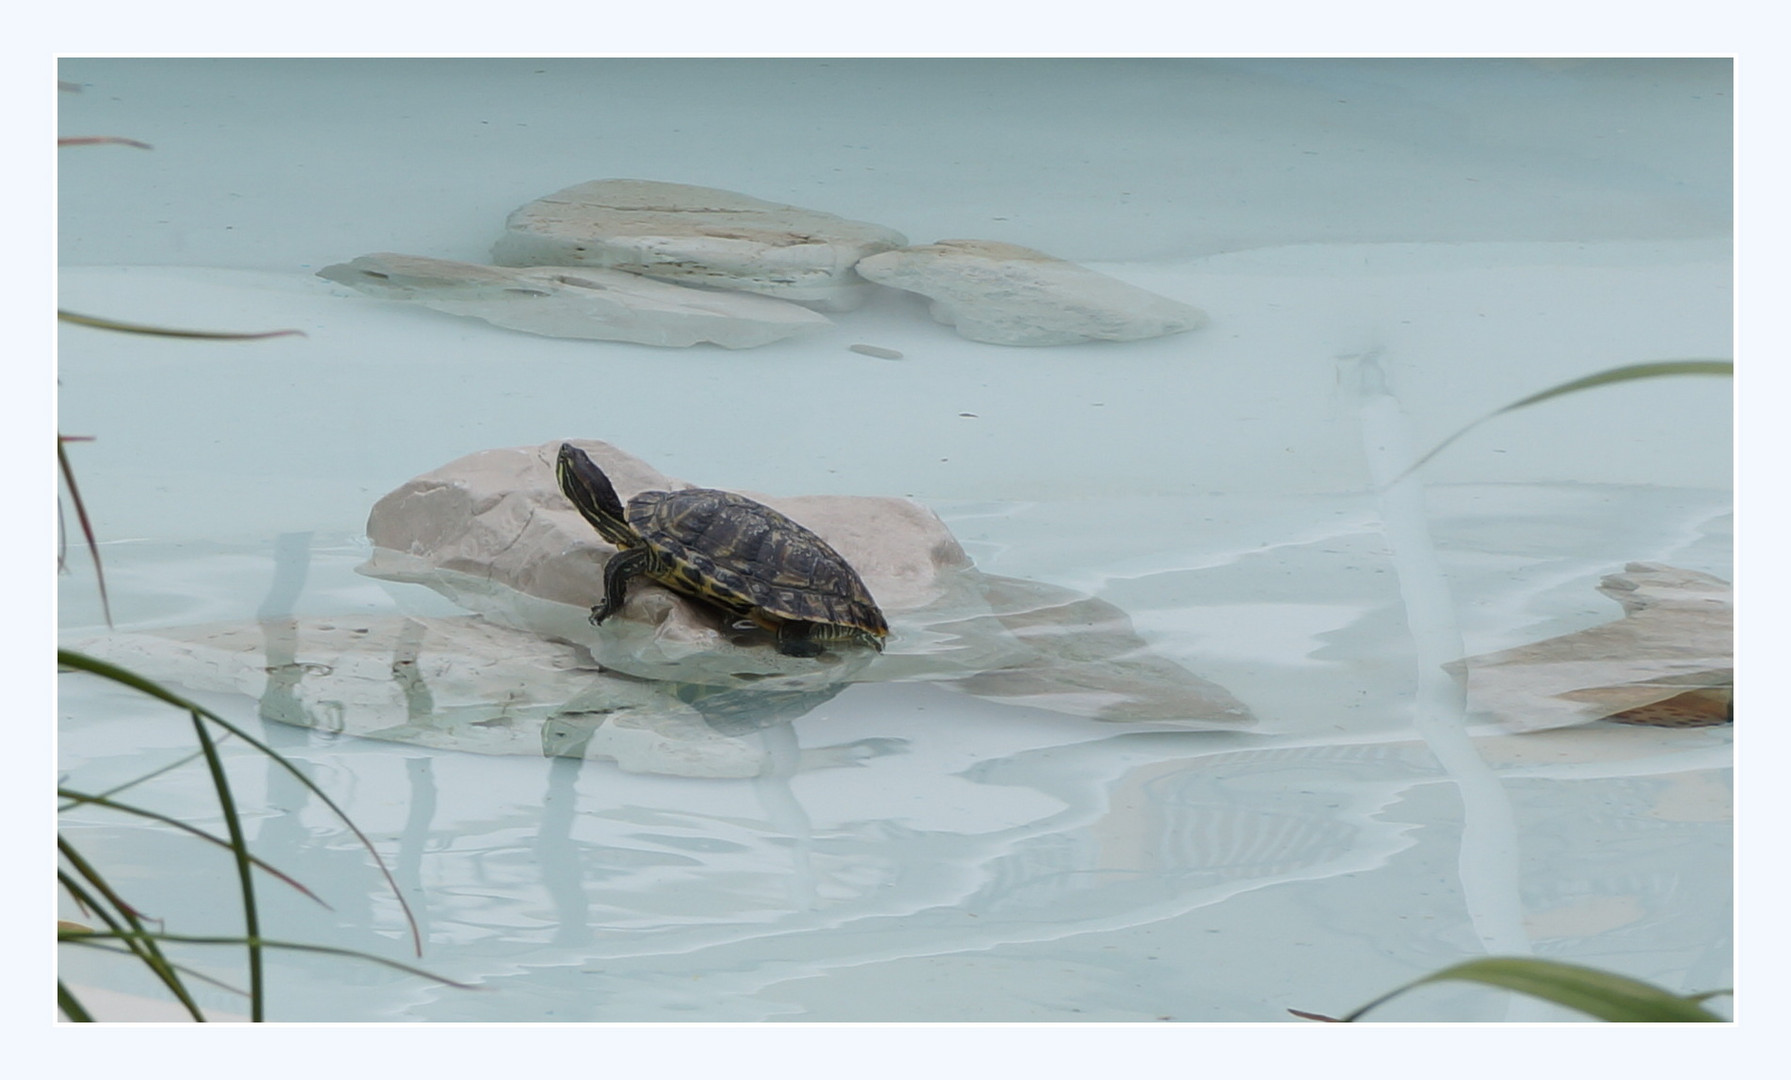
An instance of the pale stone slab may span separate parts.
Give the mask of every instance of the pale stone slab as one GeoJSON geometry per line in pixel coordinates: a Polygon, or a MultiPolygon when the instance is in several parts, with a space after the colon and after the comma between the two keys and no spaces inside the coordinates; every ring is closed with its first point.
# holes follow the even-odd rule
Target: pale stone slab
{"type": "Polygon", "coordinates": [[[1158,337],[1195,329],[1207,322],[1202,310],[1029,248],[987,240],[943,240],[934,244],[874,254],[860,261],[856,270],[869,280],[929,297],[932,316],[971,340],[996,344],[1034,346],[1069,344],[1098,340],[1126,341],[1158,337]]]}
{"type": "MultiPolygon", "coordinates": [[[[1123,610],[1060,587],[978,573],[944,524],[927,509],[906,499],[844,496],[755,497],[816,531],[855,566],[892,625],[884,653],[862,648],[833,648],[816,660],[782,656],[761,631],[741,631],[712,609],[644,581],[633,586],[621,611],[598,628],[588,624],[589,607],[602,595],[602,567],[613,551],[559,493],[552,471],[560,441],[542,446],[475,452],[407,483],[375,504],[367,527],[376,550],[361,571],[379,578],[423,584],[497,623],[585,647],[602,667],[661,682],[754,692],[740,707],[806,709],[844,682],[926,680],[977,696],[1106,720],[1134,723],[1161,721],[1173,729],[1242,727],[1254,722],[1249,710],[1222,688],[1151,652],[1123,610]]],[[[605,470],[623,500],[643,491],[689,487],[605,442],[570,439],[605,470]]],[[[730,700],[692,699],[703,714],[732,710],[730,700]]]]}
{"type": "Polygon", "coordinates": [[[827,318],[804,307],[762,296],[688,288],[626,273],[594,267],[497,267],[390,253],[377,253],[327,267],[317,274],[371,296],[411,302],[451,314],[475,317],[502,327],[552,337],[621,341],[659,346],[682,347],[707,342],[734,349],[758,346],[831,325],[827,318]]]}
{"type": "Polygon", "coordinates": [[[906,237],[888,228],[719,189],[647,180],[607,179],[576,185],[529,203],[510,214],[506,233],[493,248],[494,261],[505,266],[600,266],[684,284],[757,293],[836,312],[857,308],[875,290],[852,270],[863,257],[906,245],[906,237]]]}
{"type": "Polygon", "coordinates": [[[1447,667],[1466,677],[1469,710],[1488,715],[1510,730],[1531,731],[1609,719],[1660,726],[1699,726],[1725,720],[1733,698],[1733,614],[1731,585],[1708,574],[1640,561],[1602,580],[1598,590],[1623,605],[1624,619],[1532,644],[1455,661],[1447,667]]]}
{"type": "MultiPolygon", "coordinates": [[[[585,645],[605,665],[645,678],[727,685],[776,675],[788,686],[816,687],[850,679],[877,657],[866,647],[833,647],[816,661],[785,656],[769,647],[769,635],[740,629],[717,612],[644,580],[631,587],[622,611],[598,628],[588,624],[589,608],[603,596],[602,567],[614,551],[559,492],[553,468],[560,441],[541,446],[478,452],[419,477],[378,501],[369,516],[368,534],[377,551],[362,571],[372,576],[425,584],[495,621],[585,645]]],[[[958,585],[944,571],[969,566],[969,560],[943,523],[927,509],[907,499],[845,496],[776,497],[745,492],[817,532],[857,570],[886,616],[894,619],[935,602],[958,585]]],[[[624,502],[644,490],[674,490],[690,486],[605,443],[572,439],[607,473],[624,502]]]]}

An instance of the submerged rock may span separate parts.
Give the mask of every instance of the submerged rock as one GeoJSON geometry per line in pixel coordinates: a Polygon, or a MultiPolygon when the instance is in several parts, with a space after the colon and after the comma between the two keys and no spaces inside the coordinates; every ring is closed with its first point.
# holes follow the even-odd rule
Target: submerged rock
{"type": "Polygon", "coordinates": [[[931,245],[884,252],[864,258],[856,268],[867,280],[928,296],[932,315],[968,339],[995,344],[1035,346],[1067,344],[1098,340],[1126,341],[1163,336],[1199,328],[1207,319],[1199,309],[1032,249],[988,240],[943,240],[931,245]]]}
{"type": "Polygon", "coordinates": [[[325,268],[317,275],[379,298],[406,301],[451,314],[474,317],[503,327],[551,337],[622,341],[661,346],[681,347],[707,342],[734,349],[759,346],[830,325],[829,319],[801,306],[759,296],[687,288],[618,271],[591,267],[541,267],[514,269],[379,252],[325,268]]]}
{"type": "Polygon", "coordinates": [[[1456,661],[1447,667],[1467,678],[1468,709],[1487,714],[1509,729],[1525,732],[1604,720],[1669,727],[1706,726],[1729,722],[1732,716],[1733,634],[1732,586],[1713,575],[1640,561],[1602,580],[1598,590],[1623,605],[1623,620],[1528,645],[1456,661]]]}
{"type": "Polygon", "coordinates": [[[647,180],[611,179],[578,184],[529,203],[510,214],[506,233],[493,248],[494,261],[507,266],[590,266],[607,267],[682,284],[757,293],[830,311],[846,311],[861,305],[873,290],[852,268],[864,257],[907,244],[904,235],[881,226],[711,188],[647,180]]]}
{"type": "Polygon", "coordinates": [[[977,583],[988,612],[971,623],[987,620],[982,632],[1001,639],[1009,635],[1026,651],[1002,665],[943,680],[945,686],[976,697],[1127,724],[1161,720],[1178,726],[1247,727],[1255,722],[1250,710],[1228,690],[1153,652],[1122,609],[1108,602],[1047,583],[977,573],[977,583]]]}
{"type": "MultiPolygon", "coordinates": [[[[257,700],[262,719],[357,737],[486,754],[594,758],[614,761],[623,771],[698,777],[762,776],[772,765],[765,742],[746,737],[770,724],[785,722],[835,696],[841,688],[804,696],[734,691],[639,680],[601,671],[581,648],[469,616],[438,618],[352,616],[268,620],[117,634],[69,645],[91,656],[201,692],[242,694],[257,700]]],[[[868,739],[800,750],[801,769],[849,765],[890,751],[890,740],[868,739]]]]}

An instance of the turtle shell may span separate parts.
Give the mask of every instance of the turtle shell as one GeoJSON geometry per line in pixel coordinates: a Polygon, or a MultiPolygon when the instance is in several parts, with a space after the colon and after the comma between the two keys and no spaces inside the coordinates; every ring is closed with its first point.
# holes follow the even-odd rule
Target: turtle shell
{"type": "Polygon", "coordinates": [[[656,567],[648,573],[668,586],[771,626],[784,621],[816,624],[809,634],[818,639],[856,639],[880,649],[888,624],[859,575],[841,555],[815,533],[772,508],[735,493],[711,489],[641,492],[627,503],[626,518],[655,557],[656,567]]]}

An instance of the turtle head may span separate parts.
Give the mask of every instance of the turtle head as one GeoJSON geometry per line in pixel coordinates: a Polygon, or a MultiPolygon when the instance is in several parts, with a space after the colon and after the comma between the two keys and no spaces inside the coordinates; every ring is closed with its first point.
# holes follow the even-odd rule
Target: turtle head
{"type": "Polygon", "coordinates": [[[563,443],[559,449],[556,465],[556,478],[561,491],[587,521],[610,543],[619,548],[637,547],[641,542],[639,535],[626,521],[624,507],[608,477],[590,458],[586,452],[568,443],[563,443]]]}

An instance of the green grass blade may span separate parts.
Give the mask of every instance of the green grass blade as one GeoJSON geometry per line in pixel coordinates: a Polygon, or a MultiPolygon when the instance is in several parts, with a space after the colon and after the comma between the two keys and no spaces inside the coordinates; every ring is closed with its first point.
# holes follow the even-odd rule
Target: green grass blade
{"type": "MultiPolygon", "coordinates": [[[[66,517],[62,503],[58,499],[57,508],[58,542],[58,573],[67,573],[67,538],[66,517]]],[[[61,445],[69,442],[92,441],[92,436],[68,436],[58,433],[59,451],[61,445]]],[[[65,457],[59,453],[61,460],[61,471],[65,477],[70,471],[65,457]]],[[[95,550],[90,544],[90,550],[95,550]]]]}
{"type": "Polygon", "coordinates": [[[1312,1021],[1332,1023],[1342,1022],[1338,1018],[1319,1013],[1289,1008],[1285,1011],[1299,1018],[1312,1021]]]}
{"type": "MultiPolygon", "coordinates": [[[[229,849],[231,845],[229,841],[176,818],[140,807],[112,800],[102,795],[92,795],[58,787],[57,796],[71,801],[58,810],[65,810],[82,805],[91,805],[110,809],[167,825],[215,845],[229,849]]],[[[252,864],[326,908],[332,910],[331,906],[302,883],[251,853],[247,856],[252,864]]]]}
{"type": "Polygon", "coordinates": [[[251,1023],[265,1020],[265,982],[258,913],[253,880],[253,870],[240,820],[220,755],[200,713],[194,710],[191,714],[196,735],[201,745],[230,838],[230,846],[237,865],[243,912],[249,969],[251,1023]]]}
{"type": "Polygon", "coordinates": [[[103,567],[95,533],[78,489],[70,462],[65,451],[65,444],[70,441],[84,441],[73,437],[59,435],[57,448],[60,469],[84,536],[87,541],[94,564],[98,589],[103,611],[108,627],[113,625],[103,567]]]}
{"type": "MultiPolygon", "coordinates": [[[[461,989],[475,990],[484,989],[474,984],[457,981],[399,961],[352,949],[270,939],[256,939],[263,948],[312,953],[364,960],[406,973],[426,978],[436,983],[461,989]]],[[[72,944],[87,944],[99,947],[108,939],[135,939],[184,944],[243,946],[251,940],[240,936],[202,936],[146,932],[115,932],[90,931],[85,933],[68,935],[65,940],[72,944]]]]}
{"type": "Polygon", "coordinates": [[[293,329],[259,332],[225,332],[179,329],[132,323],[58,310],[58,321],[115,332],[196,340],[255,340],[287,336],[306,336],[302,330],[293,329]]]}
{"type": "Polygon", "coordinates": [[[422,950],[420,926],[386,862],[366,835],[327,793],[280,753],[244,730],[203,707],[180,696],[154,682],[117,666],[79,652],[58,649],[58,663],[61,668],[86,672],[125,685],[191,713],[197,713],[249,744],[275,762],[329,808],[369,853],[394,894],[410,930],[414,950],[420,957],[422,950]]]}
{"type": "MultiPolygon", "coordinates": [[[[113,901],[118,917],[109,910],[102,898],[89,891],[76,877],[65,871],[58,870],[58,883],[86,912],[102,921],[112,934],[130,934],[145,931],[136,913],[121,901],[110,895],[110,890],[101,879],[94,880],[95,887],[113,901]],[[121,923],[122,918],[132,929],[127,929],[121,923]]],[[[154,942],[131,939],[129,943],[134,956],[147,967],[180,999],[185,987],[178,988],[178,978],[170,978],[168,965],[154,942]]],[[[102,933],[89,927],[70,929],[58,926],[58,942],[88,937],[102,933]]],[[[189,1004],[189,1011],[196,1009],[196,1005],[189,1004]]]]}
{"type": "Polygon", "coordinates": [[[1353,1022],[1372,1009],[1419,986],[1446,981],[1465,981],[1503,988],[1562,1005],[1604,1021],[1621,1022],[1724,1022],[1722,1018],[1701,1007],[1697,1002],[1648,983],[1596,969],[1554,961],[1522,957],[1492,957],[1454,965],[1396,989],[1342,1018],[1346,1022],[1353,1022]]]}
{"type": "Polygon", "coordinates": [[[124,137],[110,136],[60,137],[57,143],[58,147],[73,146],[104,145],[121,145],[148,150],[154,149],[151,145],[137,140],[124,137]]]}
{"type": "Polygon", "coordinates": [[[1682,359],[1636,364],[1605,370],[1552,387],[1505,406],[1459,429],[1421,457],[1386,486],[1392,486],[1433,459],[1449,446],[1490,420],[1505,414],[1565,395],[1627,381],[1689,375],[1710,376],[1733,376],[1733,362],[1728,360],[1700,359],[1682,359]]]}
{"type": "MultiPolygon", "coordinates": [[[[113,944],[109,935],[88,931],[84,932],[78,931],[59,931],[59,943],[77,945],[116,955],[125,956],[131,954],[131,947],[143,943],[129,940],[122,946],[113,944]]],[[[205,983],[246,999],[250,992],[175,961],[169,960],[169,966],[188,980],[205,983]]]]}
{"type": "Polygon", "coordinates": [[[71,1021],[78,1022],[93,1022],[93,1018],[63,982],[59,978],[57,982],[58,1002],[60,1011],[71,1021]]]}
{"type": "Polygon", "coordinates": [[[167,773],[172,772],[202,757],[201,751],[194,751],[186,755],[152,771],[122,782],[89,798],[108,799],[132,788],[139,786],[167,773]]]}
{"type": "MultiPolygon", "coordinates": [[[[59,852],[73,869],[100,894],[97,898],[66,872],[58,870],[58,880],[74,899],[102,919],[114,934],[126,933],[105,905],[110,904],[135,935],[147,934],[137,913],[79,853],[65,838],[58,836],[59,852]]],[[[203,1021],[203,1014],[154,940],[132,942],[132,950],[196,1020],[203,1021]]],[[[59,941],[66,938],[59,930],[59,941]]],[[[89,930],[84,936],[99,933],[89,930]]]]}

